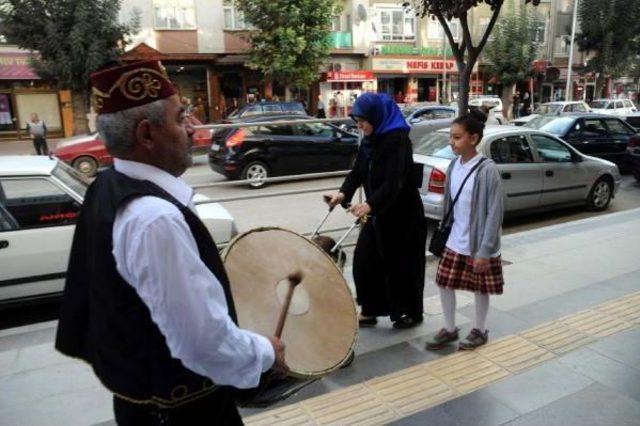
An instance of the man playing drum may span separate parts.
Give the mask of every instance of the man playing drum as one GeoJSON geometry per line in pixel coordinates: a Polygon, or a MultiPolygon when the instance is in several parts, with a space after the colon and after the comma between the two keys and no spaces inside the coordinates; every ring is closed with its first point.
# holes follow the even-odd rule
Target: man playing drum
{"type": "Polygon", "coordinates": [[[195,425],[206,424],[235,425],[243,423],[235,406],[232,387],[244,389],[257,386],[263,373],[271,369],[276,376],[284,376],[288,372],[282,342],[276,337],[267,338],[238,327],[228,278],[213,239],[195,213],[192,190],[180,177],[191,164],[190,139],[194,131],[185,120],[185,112],[174,87],[159,61],[146,61],[102,69],[91,76],[95,106],[98,113],[97,126],[109,152],[115,157],[114,167],[99,174],[87,192],[74,236],[55,347],[63,353],[87,361],[103,384],[114,394],[115,419],[119,425],[195,425]]]}

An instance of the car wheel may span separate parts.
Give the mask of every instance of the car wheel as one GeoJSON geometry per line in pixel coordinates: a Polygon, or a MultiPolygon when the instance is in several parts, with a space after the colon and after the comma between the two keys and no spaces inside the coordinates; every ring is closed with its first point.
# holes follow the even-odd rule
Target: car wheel
{"type": "Polygon", "coordinates": [[[265,185],[264,180],[270,177],[269,174],[269,170],[268,166],[264,163],[260,161],[252,161],[244,167],[241,176],[243,180],[247,180],[251,181],[249,184],[252,189],[259,188],[265,185]]]}
{"type": "Polygon", "coordinates": [[[87,156],[82,156],[73,161],[73,167],[80,172],[87,176],[92,177],[96,175],[98,167],[98,163],[94,158],[87,156]]]}
{"type": "Polygon", "coordinates": [[[613,193],[611,180],[608,178],[600,178],[594,185],[589,193],[587,201],[587,206],[589,210],[594,211],[603,211],[609,206],[613,193]]]}

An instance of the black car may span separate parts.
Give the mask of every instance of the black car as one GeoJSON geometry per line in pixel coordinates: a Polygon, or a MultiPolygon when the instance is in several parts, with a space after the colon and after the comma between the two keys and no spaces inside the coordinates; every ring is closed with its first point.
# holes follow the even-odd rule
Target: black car
{"type": "Polygon", "coordinates": [[[636,180],[640,183],[640,134],[630,137],[627,147],[627,158],[628,166],[636,180]]]}
{"type": "MultiPolygon", "coordinates": [[[[554,134],[565,141],[584,154],[605,159],[614,162],[622,169],[627,169],[627,146],[629,139],[637,133],[636,129],[620,118],[615,116],[609,115],[586,113],[571,114],[551,119],[539,121],[538,129],[554,134]]],[[[531,123],[527,123],[527,127],[532,127],[531,123]]]]}
{"type": "Polygon", "coordinates": [[[640,112],[636,112],[622,116],[623,119],[629,124],[636,129],[640,130],[640,112]]]}
{"type": "Polygon", "coordinates": [[[267,115],[272,115],[294,114],[307,115],[305,108],[301,102],[280,102],[266,101],[264,102],[258,102],[247,104],[233,111],[227,118],[228,121],[232,121],[245,118],[267,115]]]}
{"type": "Polygon", "coordinates": [[[263,122],[309,119],[313,118],[299,115],[283,115],[279,116],[258,117],[242,121],[246,123],[256,123],[256,127],[249,127],[219,130],[214,133],[209,154],[209,162],[211,169],[231,179],[253,179],[252,187],[259,187],[264,184],[263,179],[275,176],[303,174],[330,171],[346,170],[351,167],[358,148],[358,137],[342,130],[335,126],[321,123],[279,124],[259,124],[263,122]]]}

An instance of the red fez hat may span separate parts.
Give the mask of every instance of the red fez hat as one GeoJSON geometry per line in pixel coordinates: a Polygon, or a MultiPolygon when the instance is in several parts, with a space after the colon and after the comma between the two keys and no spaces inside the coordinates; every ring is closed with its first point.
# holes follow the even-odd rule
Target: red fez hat
{"type": "Polygon", "coordinates": [[[177,93],[176,89],[169,79],[165,69],[159,61],[141,61],[102,70],[91,74],[93,105],[98,114],[112,113],[143,105],[172,96],[177,93]]]}

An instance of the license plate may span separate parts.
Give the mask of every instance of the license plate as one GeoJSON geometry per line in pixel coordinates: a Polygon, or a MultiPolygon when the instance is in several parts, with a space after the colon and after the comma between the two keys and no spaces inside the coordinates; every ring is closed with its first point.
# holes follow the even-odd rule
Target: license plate
{"type": "Polygon", "coordinates": [[[211,146],[211,150],[216,152],[220,151],[220,146],[216,144],[214,144],[211,146]]]}

